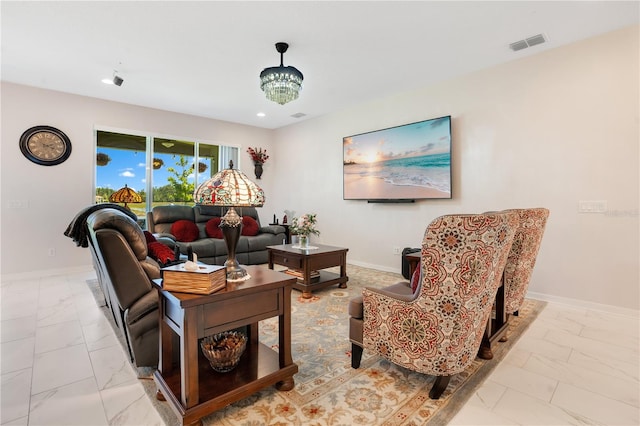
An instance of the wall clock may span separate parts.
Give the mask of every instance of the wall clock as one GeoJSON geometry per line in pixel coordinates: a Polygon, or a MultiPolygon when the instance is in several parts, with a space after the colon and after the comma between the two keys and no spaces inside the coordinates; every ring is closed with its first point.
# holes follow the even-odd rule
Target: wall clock
{"type": "Polygon", "coordinates": [[[49,126],[34,126],[23,133],[20,139],[20,147],[21,151],[26,158],[35,163],[40,165],[49,166],[60,164],[68,159],[71,153],[72,146],[70,140],[66,134],[56,128],[49,126]]]}

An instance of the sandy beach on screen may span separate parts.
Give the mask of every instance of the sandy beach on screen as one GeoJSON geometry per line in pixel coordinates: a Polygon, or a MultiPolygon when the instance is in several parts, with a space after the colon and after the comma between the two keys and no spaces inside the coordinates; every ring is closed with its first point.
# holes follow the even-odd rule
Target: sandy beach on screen
{"type": "Polygon", "coordinates": [[[387,183],[382,179],[369,176],[365,177],[354,175],[344,175],[344,197],[347,199],[375,199],[398,198],[414,199],[421,198],[450,198],[450,194],[435,189],[416,186],[400,186],[387,183]]]}

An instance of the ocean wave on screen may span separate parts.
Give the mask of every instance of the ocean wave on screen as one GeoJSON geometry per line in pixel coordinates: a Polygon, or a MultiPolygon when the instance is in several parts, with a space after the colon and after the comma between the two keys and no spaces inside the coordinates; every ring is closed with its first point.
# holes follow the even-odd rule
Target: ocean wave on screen
{"type": "Polygon", "coordinates": [[[398,186],[415,186],[433,189],[444,192],[450,192],[450,157],[448,153],[444,154],[389,160],[372,164],[354,164],[344,168],[345,175],[353,174],[362,177],[372,177],[382,179],[387,183],[398,186]]]}

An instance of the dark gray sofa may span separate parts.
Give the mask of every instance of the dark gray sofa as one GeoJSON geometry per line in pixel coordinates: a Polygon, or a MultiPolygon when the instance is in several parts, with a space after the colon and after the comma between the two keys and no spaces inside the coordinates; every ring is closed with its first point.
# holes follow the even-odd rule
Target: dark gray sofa
{"type": "MultiPolygon", "coordinates": [[[[151,212],[147,212],[147,229],[163,242],[173,245],[172,238],[182,254],[187,254],[190,247],[197,255],[198,261],[209,264],[223,265],[227,258],[227,251],[224,239],[220,239],[208,237],[205,230],[206,222],[215,217],[222,217],[226,212],[226,208],[215,206],[196,205],[194,206],[169,205],[154,207],[151,212]],[[199,230],[199,238],[192,242],[177,242],[171,232],[172,223],[184,219],[195,222],[199,230]],[[170,237],[168,241],[161,237],[170,237]]],[[[254,236],[241,236],[236,249],[236,258],[240,264],[262,264],[268,262],[267,246],[283,244],[285,237],[285,228],[279,225],[262,226],[256,208],[250,207],[244,207],[235,209],[240,216],[250,216],[258,222],[259,228],[258,234],[254,236]]]]}

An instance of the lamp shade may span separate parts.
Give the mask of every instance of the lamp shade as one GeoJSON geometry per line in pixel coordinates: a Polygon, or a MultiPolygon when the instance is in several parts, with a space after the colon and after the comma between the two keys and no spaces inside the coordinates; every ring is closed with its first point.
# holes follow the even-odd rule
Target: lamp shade
{"type": "Polygon", "coordinates": [[[117,191],[111,194],[109,198],[109,202],[120,203],[137,203],[142,202],[141,196],[134,190],[130,188],[125,184],[125,186],[117,191]]]}
{"type": "Polygon", "coordinates": [[[264,191],[239,170],[231,168],[220,171],[211,178],[200,185],[194,192],[194,203],[201,204],[232,207],[247,207],[251,206],[258,207],[263,206],[265,201],[264,191]]]}
{"type": "Polygon", "coordinates": [[[224,264],[227,272],[227,281],[242,281],[250,277],[246,270],[240,266],[236,258],[236,249],[241,232],[242,220],[233,207],[259,207],[264,205],[265,200],[264,191],[239,170],[233,170],[233,161],[229,161],[229,168],[221,171],[200,185],[194,192],[194,201],[199,204],[229,207],[228,211],[221,219],[220,225],[227,248],[227,259],[224,264]]]}

